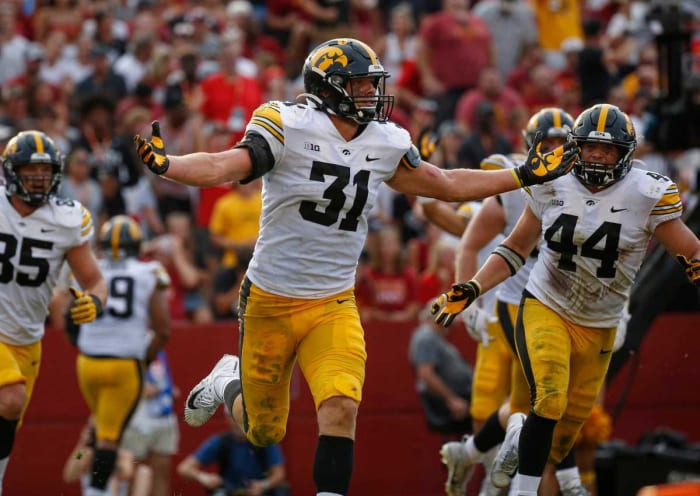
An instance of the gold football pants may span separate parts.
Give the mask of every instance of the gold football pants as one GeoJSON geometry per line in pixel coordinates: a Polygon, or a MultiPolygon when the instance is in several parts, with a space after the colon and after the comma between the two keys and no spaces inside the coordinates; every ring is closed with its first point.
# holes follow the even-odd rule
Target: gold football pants
{"type": "Polygon", "coordinates": [[[139,360],[132,358],[95,357],[79,354],[77,358],[77,373],[80,390],[94,418],[96,435],[97,440],[119,441],[140,400],[143,384],[143,365],[139,360]]]}
{"type": "Polygon", "coordinates": [[[573,446],[581,426],[589,416],[604,382],[611,357],[616,328],[592,328],[575,324],[563,318],[533,297],[524,297],[516,328],[516,342],[518,353],[531,392],[531,409],[540,417],[557,420],[549,460],[554,463],[560,462],[573,446]]]}
{"type": "Polygon", "coordinates": [[[347,397],[360,403],[365,375],[366,354],[364,336],[352,288],[336,295],[315,299],[299,299],[270,294],[255,286],[246,278],[241,288],[240,307],[240,347],[241,380],[244,409],[245,429],[249,440],[256,445],[269,445],[279,442],[285,435],[290,403],[290,380],[294,364],[297,360],[312,394],[316,409],[327,399],[338,396],[347,397]]]}
{"type": "Polygon", "coordinates": [[[21,426],[22,418],[30,402],[39,372],[42,349],[41,340],[28,345],[16,346],[4,343],[0,343],[0,386],[21,383],[25,383],[26,398],[19,424],[21,426]]]}
{"type": "Polygon", "coordinates": [[[484,421],[499,408],[510,395],[510,404],[511,412],[521,412],[526,413],[529,409],[529,389],[517,357],[515,353],[514,334],[514,328],[519,306],[496,300],[495,311],[498,321],[488,323],[487,330],[491,338],[487,347],[479,343],[477,349],[470,412],[473,419],[484,421]]]}

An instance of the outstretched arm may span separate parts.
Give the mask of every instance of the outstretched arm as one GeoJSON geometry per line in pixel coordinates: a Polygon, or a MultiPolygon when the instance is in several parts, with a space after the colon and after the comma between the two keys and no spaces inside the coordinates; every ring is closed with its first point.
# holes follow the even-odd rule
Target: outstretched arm
{"type": "Polygon", "coordinates": [[[427,197],[448,201],[466,201],[480,199],[519,188],[551,181],[569,172],[581,151],[573,141],[569,141],[550,152],[543,154],[541,150],[542,133],[538,132],[524,164],[512,169],[493,171],[463,169],[443,170],[423,160],[415,169],[400,167],[387,184],[402,193],[427,197]]]}
{"type": "Polygon", "coordinates": [[[235,148],[215,153],[198,152],[180,156],[167,155],[163,141],[160,135],[160,129],[158,121],[153,121],[152,126],[152,134],[149,140],[143,138],[139,135],[134,136],[134,142],[139,156],[145,165],[153,172],[174,181],[193,186],[202,187],[209,187],[228,182],[237,182],[249,177],[252,171],[252,162],[247,148],[235,148]]]}
{"type": "Polygon", "coordinates": [[[680,218],[661,223],[656,229],[654,235],[666,248],[672,256],[676,256],[687,276],[694,285],[700,286],[700,242],[696,236],[680,218]]]}

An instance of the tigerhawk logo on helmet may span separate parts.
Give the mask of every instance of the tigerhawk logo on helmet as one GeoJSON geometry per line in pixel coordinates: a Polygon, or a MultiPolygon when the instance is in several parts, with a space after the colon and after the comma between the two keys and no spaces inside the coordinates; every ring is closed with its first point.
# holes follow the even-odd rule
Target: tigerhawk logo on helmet
{"type": "Polygon", "coordinates": [[[385,71],[373,49],[363,42],[352,38],[338,38],[322,43],[311,51],[304,64],[303,75],[305,93],[301,95],[311,101],[322,110],[330,114],[348,118],[362,124],[374,120],[382,122],[388,120],[394,105],[394,96],[385,94],[385,81],[390,75],[385,71]],[[370,96],[352,95],[350,80],[373,77],[374,95],[370,96]]]}

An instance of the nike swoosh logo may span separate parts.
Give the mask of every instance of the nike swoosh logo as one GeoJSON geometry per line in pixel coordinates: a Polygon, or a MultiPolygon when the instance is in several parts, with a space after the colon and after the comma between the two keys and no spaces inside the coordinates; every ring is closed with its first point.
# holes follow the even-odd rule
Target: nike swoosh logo
{"type": "Polygon", "coordinates": [[[606,349],[601,349],[600,352],[601,356],[602,355],[606,354],[611,353],[612,350],[610,349],[604,350],[606,349]]]}
{"type": "Polygon", "coordinates": [[[627,208],[616,209],[615,207],[611,207],[610,210],[611,213],[615,213],[628,210],[627,208]]]}
{"type": "Polygon", "coordinates": [[[189,409],[197,409],[196,405],[194,403],[195,400],[203,390],[204,389],[201,389],[194,391],[190,396],[187,401],[187,405],[189,409]]]}
{"type": "Polygon", "coordinates": [[[352,300],[349,298],[347,299],[338,299],[336,300],[338,304],[342,304],[343,303],[352,300]]]}
{"type": "Polygon", "coordinates": [[[368,155],[367,154],[365,158],[367,162],[371,162],[373,161],[380,160],[380,157],[371,157],[368,155]]]}

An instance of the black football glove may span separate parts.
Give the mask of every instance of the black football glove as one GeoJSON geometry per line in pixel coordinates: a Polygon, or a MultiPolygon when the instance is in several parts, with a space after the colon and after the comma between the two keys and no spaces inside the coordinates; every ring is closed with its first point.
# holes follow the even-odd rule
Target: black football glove
{"type": "Polygon", "coordinates": [[[416,145],[420,154],[421,159],[427,162],[439,144],[439,137],[434,133],[430,127],[426,127],[419,133],[416,145]]]}
{"type": "Polygon", "coordinates": [[[137,153],[144,164],[154,173],[158,175],[164,174],[169,169],[169,160],[166,154],[163,141],[160,134],[159,121],[152,121],[152,135],[150,141],[145,140],[138,134],[134,136],[134,142],[136,147],[137,153]]]}
{"type": "Polygon", "coordinates": [[[700,286],[700,259],[694,258],[689,260],[688,258],[679,254],[675,256],[679,262],[682,266],[684,270],[686,275],[692,284],[696,286],[700,286]]]}
{"type": "Polygon", "coordinates": [[[521,187],[544,183],[550,181],[570,172],[577,158],[581,151],[574,141],[570,140],[550,152],[543,154],[540,151],[543,138],[543,134],[538,130],[528,154],[525,164],[515,169],[514,170],[519,180],[521,187]]]}
{"type": "Polygon", "coordinates": [[[97,296],[83,292],[74,287],[70,287],[69,290],[75,299],[69,309],[71,322],[76,325],[85,324],[93,321],[103,313],[103,306],[101,301],[97,296]]]}
{"type": "Polygon", "coordinates": [[[450,290],[438,296],[434,301],[431,308],[431,313],[437,323],[446,327],[450,326],[454,319],[458,315],[477,299],[482,291],[479,282],[473,279],[465,283],[460,283],[454,284],[450,290]]]}

